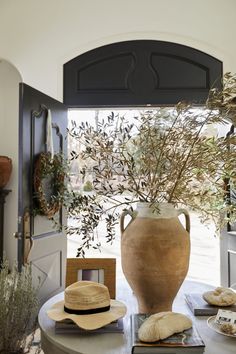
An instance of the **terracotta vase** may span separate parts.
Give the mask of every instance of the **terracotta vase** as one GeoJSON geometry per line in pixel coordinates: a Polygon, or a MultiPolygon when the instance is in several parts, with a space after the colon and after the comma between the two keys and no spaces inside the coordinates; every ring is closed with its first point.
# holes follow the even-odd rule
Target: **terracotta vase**
{"type": "Polygon", "coordinates": [[[7,184],[10,178],[12,170],[12,161],[9,157],[5,156],[0,156],[0,189],[3,189],[7,184]]]}
{"type": "Polygon", "coordinates": [[[172,204],[164,203],[158,204],[158,210],[148,203],[138,203],[137,210],[132,213],[126,210],[121,216],[121,254],[122,268],[125,276],[137,299],[140,313],[156,313],[162,311],[171,311],[173,301],[181,285],[187,274],[189,265],[190,249],[190,220],[188,212],[184,209],[175,209],[172,204]],[[177,216],[184,213],[186,221],[186,230],[182,225],[177,216]],[[128,213],[132,218],[126,228],[124,228],[124,219],[128,213]]]}

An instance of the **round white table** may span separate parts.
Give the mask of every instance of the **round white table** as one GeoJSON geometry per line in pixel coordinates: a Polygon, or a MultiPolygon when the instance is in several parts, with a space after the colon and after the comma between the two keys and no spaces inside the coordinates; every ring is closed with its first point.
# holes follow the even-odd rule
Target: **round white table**
{"type": "MultiPolygon", "coordinates": [[[[138,312],[137,301],[130,288],[125,280],[121,280],[118,285],[117,292],[117,299],[123,301],[127,306],[127,313],[124,319],[124,333],[109,333],[84,335],[72,334],[55,334],[54,326],[55,322],[48,317],[46,312],[54,303],[63,299],[63,293],[58,294],[47,301],[40,310],[39,315],[39,323],[41,330],[41,336],[42,348],[45,354],[116,354],[131,354],[130,329],[130,314],[138,312]]],[[[206,346],[204,354],[236,354],[236,338],[227,337],[217,333],[208,327],[207,322],[208,316],[193,316],[184,299],[183,293],[197,293],[206,291],[213,288],[205,284],[189,281],[185,281],[182,286],[174,302],[173,311],[184,313],[191,316],[206,346]]]]}

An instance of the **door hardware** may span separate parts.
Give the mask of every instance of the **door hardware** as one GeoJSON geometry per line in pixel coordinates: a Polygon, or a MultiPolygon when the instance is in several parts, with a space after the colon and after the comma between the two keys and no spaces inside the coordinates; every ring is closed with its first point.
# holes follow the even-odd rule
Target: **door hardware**
{"type": "Polygon", "coordinates": [[[22,234],[19,232],[14,232],[13,235],[15,238],[21,240],[22,238],[22,234]]]}
{"type": "Polygon", "coordinates": [[[26,209],[24,213],[23,220],[23,226],[24,244],[24,249],[23,260],[24,264],[27,264],[29,261],[29,255],[31,250],[33,246],[33,241],[31,236],[30,223],[31,217],[30,219],[30,214],[29,209],[26,209]]]}

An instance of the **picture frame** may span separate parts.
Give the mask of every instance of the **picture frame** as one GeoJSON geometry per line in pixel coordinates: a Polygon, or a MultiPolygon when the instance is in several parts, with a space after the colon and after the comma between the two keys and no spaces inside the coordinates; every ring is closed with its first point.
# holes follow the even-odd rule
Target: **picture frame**
{"type": "Polygon", "coordinates": [[[66,287],[80,280],[86,280],[95,281],[106,285],[109,291],[111,299],[115,299],[116,293],[116,258],[67,258],[66,281],[66,287]]]}

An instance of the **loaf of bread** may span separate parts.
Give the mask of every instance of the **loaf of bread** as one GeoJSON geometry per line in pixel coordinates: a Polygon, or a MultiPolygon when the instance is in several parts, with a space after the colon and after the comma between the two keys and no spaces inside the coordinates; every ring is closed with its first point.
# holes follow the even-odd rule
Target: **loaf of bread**
{"type": "Polygon", "coordinates": [[[191,319],[184,315],[180,313],[170,312],[162,312],[152,315],[146,320],[144,322],[140,327],[138,332],[138,336],[141,341],[148,342],[154,342],[159,340],[164,339],[174,334],[174,333],[178,333],[183,331],[192,327],[192,323],[191,319]]]}
{"type": "Polygon", "coordinates": [[[236,325],[235,325],[228,323],[224,323],[220,325],[220,327],[221,331],[227,334],[234,335],[236,334],[236,325]]]}
{"type": "Polygon", "coordinates": [[[203,294],[203,298],[208,304],[218,306],[229,306],[233,305],[236,301],[236,293],[232,290],[228,288],[221,287],[217,287],[215,290],[206,292],[203,294]]]}

